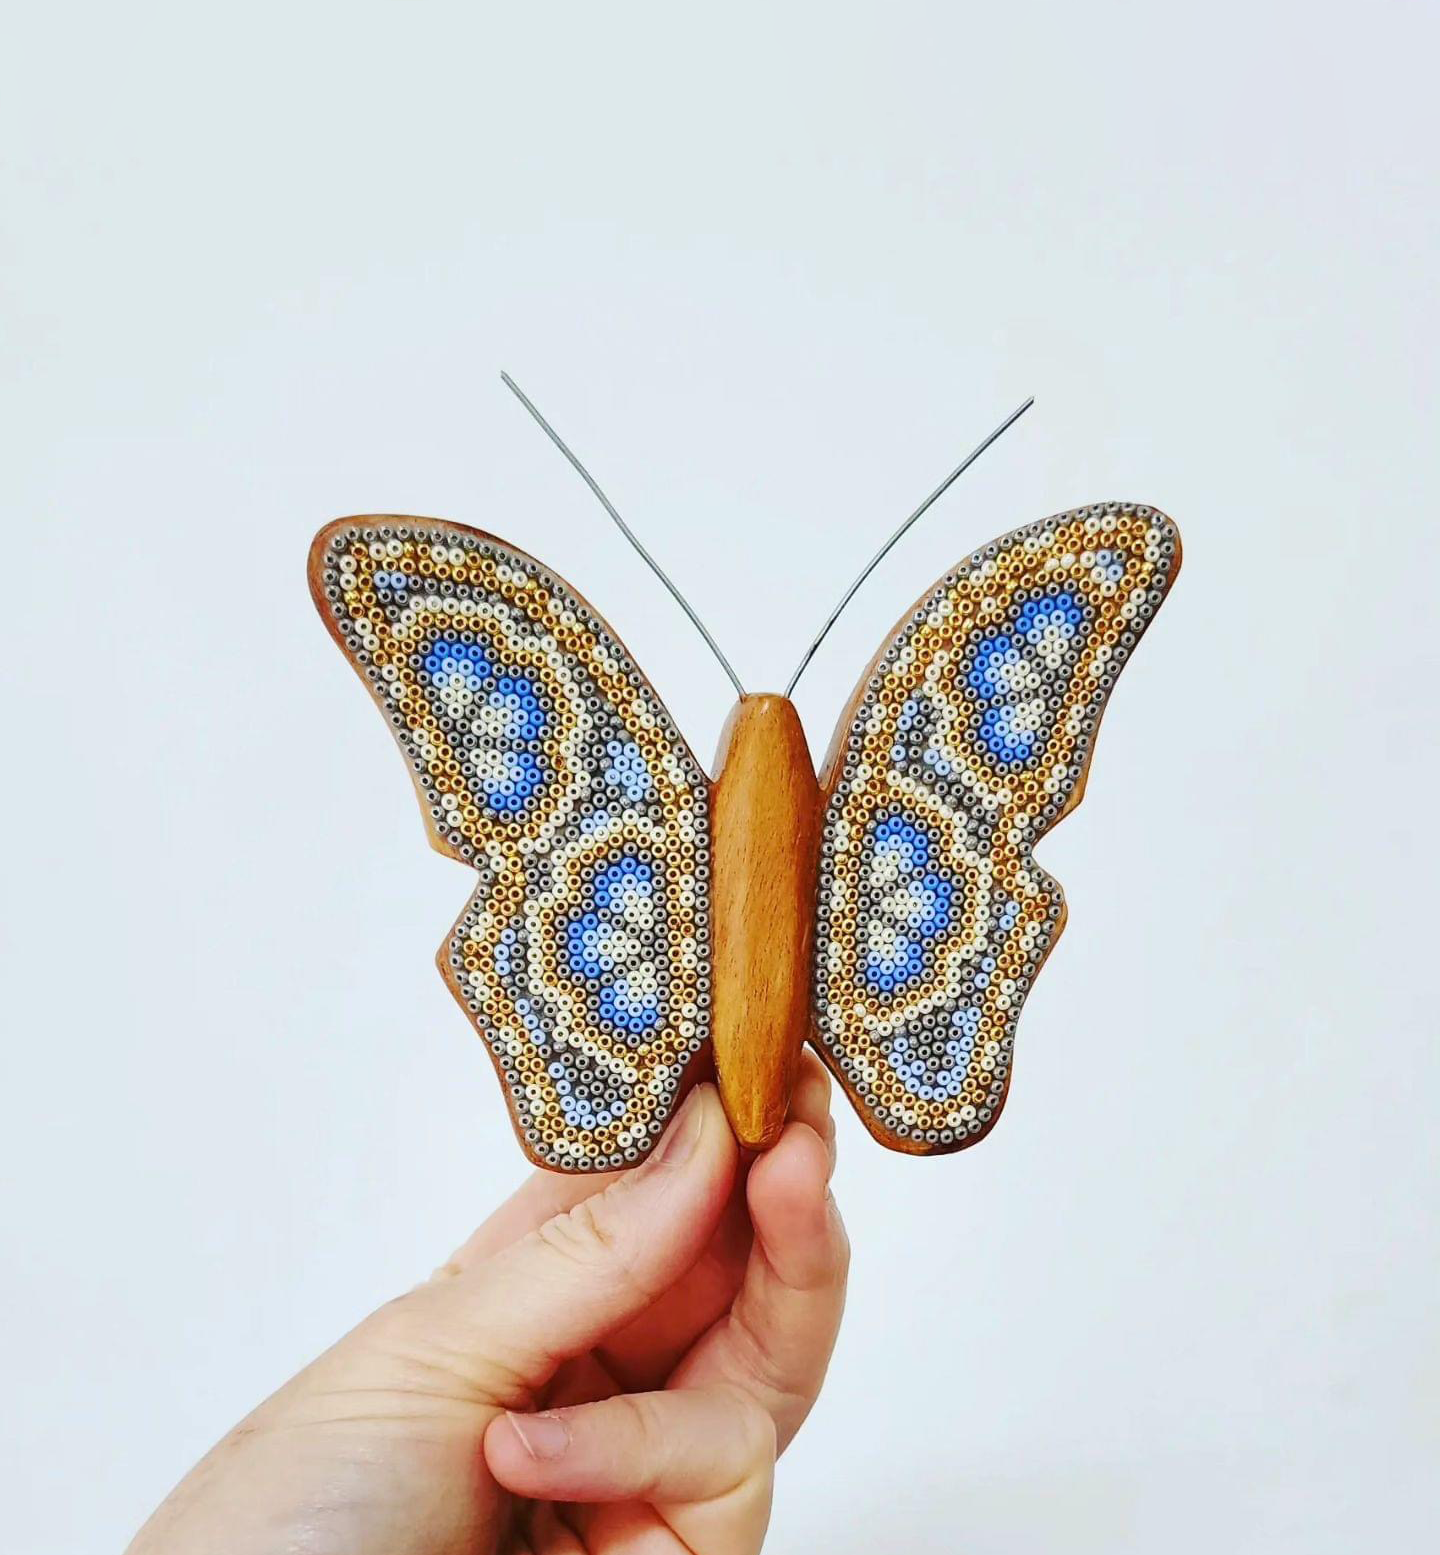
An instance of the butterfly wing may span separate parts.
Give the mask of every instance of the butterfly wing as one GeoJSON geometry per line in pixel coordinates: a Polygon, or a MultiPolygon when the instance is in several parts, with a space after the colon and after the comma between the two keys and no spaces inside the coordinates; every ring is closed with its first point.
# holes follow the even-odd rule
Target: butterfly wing
{"type": "Polygon", "coordinates": [[[1032,847],[1081,799],[1094,737],[1114,680],[1172,584],[1181,556],[1174,523],[1153,509],[1113,503],[1069,512],[1015,531],[977,552],[936,585],[892,634],[845,710],[822,778],[824,810],[815,967],[816,1043],[868,1127],[887,1146],[916,1154],[947,1153],[980,1140],[994,1124],[1007,1094],[1015,1028],[1026,994],[1065,922],[1061,887],[1033,861],[1032,847]]]}
{"type": "Polygon", "coordinates": [[[710,1010],[708,781],[665,709],[607,625],[569,587],[522,552],[480,531],[432,520],[379,516],[340,520],[322,530],[311,547],[311,591],[328,628],[381,707],[411,768],[433,846],[479,870],[479,886],[437,957],[444,977],[484,1038],[502,1080],[518,1137],[532,1162],[554,1169],[581,1171],[619,1167],[642,1157],[661,1130],[708,1035],[710,1010]]]}

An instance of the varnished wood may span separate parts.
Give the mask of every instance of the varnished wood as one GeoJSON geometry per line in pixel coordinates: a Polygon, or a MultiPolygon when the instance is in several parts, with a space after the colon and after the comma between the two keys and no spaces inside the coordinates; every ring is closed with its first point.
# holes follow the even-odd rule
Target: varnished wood
{"type": "Polygon", "coordinates": [[[748,695],[736,704],[721,735],[711,799],[712,839],[713,1045],[718,1087],[737,1139],[749,1149],[773,1146],[783,1126],[801,1050],[811,1031],[811,966],[816,902],[821,795],[803,729],[792,702],[778,695],[748,695]]]}

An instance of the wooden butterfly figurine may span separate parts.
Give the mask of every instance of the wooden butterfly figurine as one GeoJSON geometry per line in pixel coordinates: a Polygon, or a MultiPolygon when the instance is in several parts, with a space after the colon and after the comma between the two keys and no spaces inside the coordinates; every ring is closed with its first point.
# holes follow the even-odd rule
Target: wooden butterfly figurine
{"type": "MultiPolygon", "coordinates": [[[[394,516],[348,517],[323,528],[309,552],[309,586],[326,625],[381,707],[410,766],[433,847],[479,871],[479,884],[437,957],[443,976],[488,1045],[524,1152],[537,1165],[565,1171],[611,1170],[645,1156],[691,1083],[711,1068],[738,1140],[762,1150],[779,1137],[803,1043],[814,1045],[877,1140],[912,1155],[954,1152],[985,1137],[1006,1101],[1019,1010],[1066,918],[1062,890],[1032,857],[1036,841],[1080,802],[1098,724],[1117,675],[1165,597],[1181,563],[1176,526],[1154,508],[1108,501],[1013,530],[959,563],[904,616],[860,679],[817,776],[790,696],[742,694],[723,731],[711,781],[622,643],[589,605],[553,572],[501,539],[455,523],[394,516]]],[[[526,399],[525,403],[624,528],[600,490],[526,399]]]]}

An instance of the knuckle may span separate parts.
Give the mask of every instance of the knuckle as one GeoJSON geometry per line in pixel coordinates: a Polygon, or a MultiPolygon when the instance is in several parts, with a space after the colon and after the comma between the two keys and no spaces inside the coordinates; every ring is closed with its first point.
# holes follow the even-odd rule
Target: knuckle
{"type": "Polygon", "coordinates": [[[833,1234],[834,1251],[833,1256],[836,1283],[843,1287],[847,1280],[851,1264],[852,1249],[848,1231],[838,1209],[831,1198],[831,1213],[834,1227],[833,1234]]]}
{"type": "Polygon", "coordinates": [[[643,1498],[655,1494],[662,1482],[668,1457],[669,1436],[652,1400],[642,1395],[619,1394],[609,1401],[610,1425],[616,1436],[626,1444],[626,1451],[633,1464],[638,1465],[637,1493],[643,1498]]]}
{"type": "Polygon", "coordinates": [[[544,1222],[537,1228],[536,1235],[540,1241],[568,1260],[589,1264],[604,1258],[613,1248],[613,1235],[587,1199],[544,1222]]]}
{"type": "Polygon", "coordinates": [[[619,1429],[631,1437],[643,1448],[655,1442],[664,1441],[665,1434],[652,1400],[643,1395],[618,1394],[611,1401],[621,1422],[619,1429]]]}
{"type": "Polygon", "coordinates": [[[735,1345],[738,1358],[746,1376],[756,1385],[773,1395],[783,1391],[783,1374],[745,1309],[737,1304],[730,1316],[730,1334],[735,1345]]]}
{"type": "Polygon", "coordinates": [[[613,1204],[607,1203],[611,1189],[591,1199],[582,1200],[571,1208],[543,1223],[534,1233],[543,1244],[568,1262],[578,1265],[592,1277],[603,1276],[622,1286],[639,1287],[641,1283],[636,1271],[634,1247],[617,1222],[613,1204]]]}
{"type": "Polygon", "coordinates": [[[814,1393],[792,1375],[789,1368],[779,1360],[738,1308],[731,1315],[731,1335],[736,1347],[736,1359],[748,1381],[742,1395],[762,1409],[768,1423],[772,1457],[778,1452],[778,1431],[783,1421],[786,1441],[804,1419],[814,1401],[814,1393]]]}
{"type": "Polygon", "coordinates": [[[726,1400],[732,1416],[732,1431],[738,1450],[740,1469],[737,1480],[747,1479],[757,1471],[772,1466],[778,1454],[778,1432],[773,1414],[750,1393],[736,1386],[722,1386],[717,1391],[726,1400]]]}
{"type": "Polygon", "coordinates": [[[378,1394],[418,1398],[452,1398],[459,1392],[512,1407],[524,1407],[532,1392],[524,1376],[501,1358],[482,1353],[462,1316],[425,1286],[389,1301],[368,1316],[319,1363],[325,1376],[332,1370],[330,1362],[343,1356],[343,1374],[348,1394],[367,1388],[378,1394]]]}

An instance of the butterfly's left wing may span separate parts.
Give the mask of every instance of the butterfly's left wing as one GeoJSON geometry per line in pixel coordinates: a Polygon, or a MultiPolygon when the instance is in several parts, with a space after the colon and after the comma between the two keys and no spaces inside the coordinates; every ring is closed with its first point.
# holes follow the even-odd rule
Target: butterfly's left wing
{"type": "Polygon", "coordinates": [[[658,698],[608,627],[573,590],[522,552],[480,531],[434,520],[378,516],[340,520],[321,531],[311,549],[309,579],[322,619],[379,704],[410,767],[433,846],[479,870],[479,886],[437,958],[446,980],[475,1023],[495,1062],[522,1147],[538,1165],[575,1172],[620,1167],[644,1156],[663,1127],[710,1032],[709,782],[658,698]]]}
{"type": "Polygon", "coordinates": [[[1007,1094],[1015,1029],[1024,998],[1065,921],[1061,888],[1033,859],[1034,843],[1080,801],[1098,723],[1117,675],[1167,593],[1181,561],[1178,535],[1171,521],[1153,509],[1114,503],[1068,512],[1016,531],[976,553],[938,584],[896,629],[843,713],[826,771],[815,967],[816,1042],[873,1135],[892,1148],[926,1154],[958,1150],[986,1135],[1007,1094]]]}

